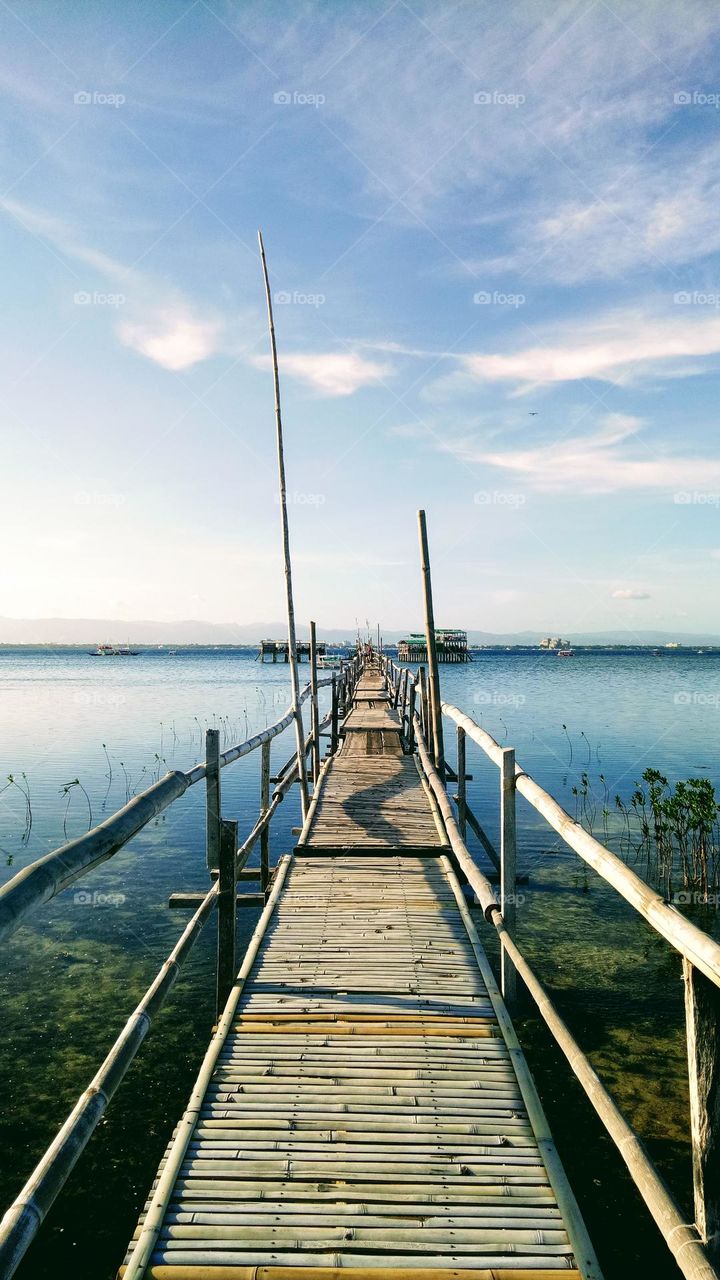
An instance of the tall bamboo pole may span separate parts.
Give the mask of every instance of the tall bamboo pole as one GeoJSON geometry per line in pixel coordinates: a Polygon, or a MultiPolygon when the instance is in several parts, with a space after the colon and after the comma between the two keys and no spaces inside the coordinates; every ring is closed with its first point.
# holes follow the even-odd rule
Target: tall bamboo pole
{"type": "Polygon", "coordinates": [[[418,513],[418,521],[424,600],[426,640],[427,647],[430,694],[430,707],[432,727],[432,735],[435,758],[434,762],[443,783],[445,780],[444,751],[442,729],[442,717],[434,617],[426,520],[425,511],[421,509],[418,513]]]}
{"type": "Polygon", "coordinates": [[[277,352],[270,286],[262,234],[258,230],[258,239],[265,287],[273,373],[280,504],[287,606],[289,655],[291,671],[292,701],[296,732],[296,743],[302,814],[304,822],[308,806],[308,792],[302,715],[299,697],[299,686],[297,652],[288,520],[282,423],[277,352]]]}

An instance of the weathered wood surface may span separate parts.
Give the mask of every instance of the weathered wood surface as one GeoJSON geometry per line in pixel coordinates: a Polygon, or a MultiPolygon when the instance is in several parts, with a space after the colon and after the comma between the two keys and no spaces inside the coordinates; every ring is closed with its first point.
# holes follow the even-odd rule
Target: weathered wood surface
{"type": "Polygon", "coordinates": [[[433,803],[412,757],[383,751],[379,754],[354,753],[345,749],[358,735],[349,736],[341,751],[326,766],[297,847],[299,851],[308,852],[337,850],[378,851],[399,849],[436,853],[445,848],[447,843],[433,803]]]}
{"type": "Polygon", "coordinates": [[[479,966],[458,902],[459,887],[447,860],[402,856],[309,858],[295,855],[199,1112],[147,1274],[172,1280],[212,1274],[243,1280],[251,1267],[269,1268],[268,1277],[303,1276],[304,1268],[358,1268],[392,1276],[409,1268],[413,1274],[546,1280],[559,1271],[579,1278],[567,1232],[526,1107],[522,1088],[498,1018],[499,996],[490,976],[479,966]]]}
{"type": "Polygon", "coordinates": [[[341,735],[348,732],[376,731],[393,732],[399,733],[401,729],[401,721],[398,711],[385,705],[372,705],[362,704],[353,708],[342,723],[341,730],[341,735]]]}
{"type": "Polygon", "coordinates": [[[403,1280],[548,1280],[560,1270],[570,1277],[598,1280],[594,1260],[577,1265],[570,1237],[584,1241],[575,1204],[558,1161],[529,1074],[447,857],[448,841],[435,799],[413,757],[401,754],[398,713],[366,699],[373,672],[361,674],[351,715],[362,724],[323,767],[297,847],[251,969],[226,1008],[227,1031],[199,1107],[180,1122],[190,1136],[145,1275],[161,1280],[331,1280],[341,1268],[351,1280],[371,1275],[403,1280]]]}

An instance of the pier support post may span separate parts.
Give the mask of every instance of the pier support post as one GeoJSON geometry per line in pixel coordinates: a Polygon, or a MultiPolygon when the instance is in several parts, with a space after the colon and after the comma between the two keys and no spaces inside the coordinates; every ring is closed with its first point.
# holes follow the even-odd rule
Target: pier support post
{"type": "Polygon", "coordinates": [[[457,785],[458,789],[457,800],[458,825],[463,841],[467,841],[466,778],[466,737],[465,730],[458,724],[457,729],[457,785]]]}
{"type": "Polygon", "coordinates": [[[720,989],[685,958],[683,964],[689,1081],[695,1221],[699,1233],[714,1264],[720,1260],[720,989]]]}
{"type": "Polygon", "coordinates": [[[236,859],[238,822],[224,820],[221,825],[218,889],[218,908],[216,991],[216,1020],[220,1018],[235,980],[236,959],[235,955],[236,925],[236,859]]]}
{"type": "MultiPolygon", "coordinates": [[[[271,749],[271,740],[262,743],[261,754],[261,792],[260,799],[261,815],[266,813],[270,803],[271,749]]],[[[260,839],[261,885],[263,893],[267,893],[269,881],[269,826],[265,826],[261,832],[260,839]]]]}
{"type": "Polygon", "coordinates": [[[311,700],[312,770],[313,784],[317,785],[320,769],[320,747],[319,724],[317,664],[316,622],[310,621],[310,650],[309,654],[311,669],[311,700]]]}
{"type": "MultiPolygon", "coordinates": [[[[500,859],[501,863],[501,904],[503,920],[510,937],[514,940],[516,927],[516,881],[517,877],[515,755],[514,748],[503,748],[500,779],[501,837],[500,859]]],[[[501,953],[501,988],[504,1000],[512,1007],[516,998],[517,981],[515,968],[503,947],[501,953]]],[[[463,761],[463,769],[458,768],[459,778],[465,774],[463,761]]]]}
{"type": "Polygon", "coordinates": [[[430,706],[434,755],[434,763],[441,780],[445,784],[445,775],[441,704],[431,578],[425,510],[421,509],[418,513],[418,521],[425,613],[426,645],[427,643],[430,693],[430,706]]]}
{"type": "Polygon", "coordinates": [[[337,750],[338,734],[338,683],[334,672],[332,678],[331,703],[331,729],[330,752],[333,756],[337,750]]]}
{"type": "Polygon", "coordinates": [[[220,853],[221,793],[219,758],[219,729],[207,729],[205,736],[206,787],[206,852],[208,871],[218,870],[220,853]]]}

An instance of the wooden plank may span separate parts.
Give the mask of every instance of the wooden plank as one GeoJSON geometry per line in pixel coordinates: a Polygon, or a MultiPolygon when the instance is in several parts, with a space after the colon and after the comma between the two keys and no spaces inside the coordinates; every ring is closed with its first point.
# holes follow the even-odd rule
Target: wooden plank
{"type": "MultiPolygon", "coordinates": [[[[437,807],[412,758],[399,753],[400,720],[377,673],[365,672],[358,683],[340,751],[323,765],[291,865],[199,1104],[185,1120],[190,1135],[146,1275],[162,1280],[345,1280],[386,1275],[400,1279],[548,1280],[560,1270],[579,1279],[570,1233],[545,1165],[547,1140],[538,1143],[502,1018],[466,923],[456,881],[442,855],[449,846],[437,807]]],[[[583,1280],[599,1274],[583,1262],[583,1280]]]]}

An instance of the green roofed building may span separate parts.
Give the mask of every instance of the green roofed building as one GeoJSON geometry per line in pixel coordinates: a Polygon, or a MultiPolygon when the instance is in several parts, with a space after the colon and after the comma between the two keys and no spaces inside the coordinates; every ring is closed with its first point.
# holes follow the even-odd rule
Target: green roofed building
{"type": "MultiPolygon", "coordinates": [[[[438,662],[448,663],[467,662],[469,658],[466,631],[454,629],[435,629],[435,637],[438,662]]],[[[425,634],[412,634],[398,642],[398,660],[402,662],[417,663],[425,663],[428,659],[426,639],[425,634]]]]}

